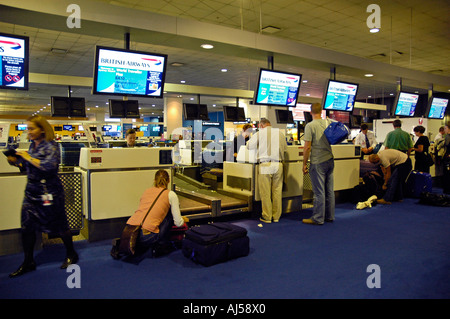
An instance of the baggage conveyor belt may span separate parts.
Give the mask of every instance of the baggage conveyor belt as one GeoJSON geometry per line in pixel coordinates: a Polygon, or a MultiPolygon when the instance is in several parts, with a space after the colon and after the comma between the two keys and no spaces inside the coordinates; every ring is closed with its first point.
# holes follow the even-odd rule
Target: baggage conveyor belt
{"type": "Polygon", "coordinates": [[[175,191],[179,197],[181,214],[190,218],[216,217],[230,214],[247,212],[251,210],[251,205],[252,201],[250,196],[245,196],[225,192],[222,190],[213,190],[207,185],[178,173],[172,178],[175,185],[175,191]]]}

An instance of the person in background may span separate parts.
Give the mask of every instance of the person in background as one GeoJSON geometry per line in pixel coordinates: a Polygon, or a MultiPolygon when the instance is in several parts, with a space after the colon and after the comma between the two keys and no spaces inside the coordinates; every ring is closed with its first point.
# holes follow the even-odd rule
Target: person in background
{"type": "Polygon", "coordinates": [[[361,146],[361,159],[363,159],[364,155],[369,155],[373,153],[373,150],[377,143],[374,133],[372,131],[368,130],[368,125],[364,123],[364,124],[361,125],[361,130],[359,134],[355,137],[354,144],[358,146],[361,146]]]}
{"type": "Polygon", "coordinates": [[[429,173],[430,171],[430,167],[427,163],[426,154],[428,154],[430,143],[427,136],[424,135],[425,129],[423,126],[417,126],[413,128],[415,134],[418,138],[413,148],[415,152],[415,161],[414,170],[422,172],[429,173]]]}
{"type": "Polygon", "coordinates": [[[302,222],[306,224],[321,225],[325,222],[333,222],[335,218],[335,206],[334,183],[333,175],[334,169],[334,159],[331,147],[324,133],[328,124],[327,120],[321,119],[322,107],[320,103],[314,103],[311,107],[311,113],[313,121],[308,123],[305,127],[305,132],[303,138],[305,142],[303,154],[303,173],[307,175],[308,171],[307,163],[309,158],[310,162],[309,170],[314,196],[314,201],[313,214],[310,219],[303,219],[302,222]]]}
{"type": "Polygon", "coordinates": [[[450,121],[448,122],[447,122],[444,128],[445,138],[445,145],[444,143],[445,152],[443,158],[443,166],[444,170],[443,175],[443,190],[445,194],[450,194],[450,121]]]}
{"type": "Polygon", "coordinates": [[[382,199],[378,199],[376,203],[383,204],[391,204],[392,201],[402,201],[403,199],[405,182],[412,168],[411,159],[403,152],[392,149],[386,149],[375,154],[369,155],[369,162],[376,164],[381,164],[382,171],[384,176],[384,182],[382,189],[386,191],[382,199]]]}
{"type": "Polygon", "coordinates": [[[241,134],[235,137],[233,141],[234,153],[233,151],[234,162],[236,162],[237,156],[238,153],[241,146],[245,146],[249,139],[250,139],[250,135],[252,131],[253,126],[251,124],[247,123],[243,126],[241,134]]]}
{"type": "MultiPolygon", "coordinates": [[[[170,209],[171,211],[173,222],[178,227],[182,226],[189,221],[186,217],[181,216],[178,197],[174,191],[168,190],[170,179],[168,172],[160,168],[155,174],[153,187],[146,189],[141,197],[138,208],[132,216],[127,221],[127,225],[139,226],[151,205],[160,193],[162,194],[155,203],[153,207],[147,216],[143,224],[138,238],[136,244],[136,248],[142,254],[150,248],[167,234],[161,234],[160,231],[163,227],[163,223],[170,221],[166,218],[170,209]]],[[[118,252],[120,243],[120,238],[113,240],[113,247],[111,251],[112,257],[116,259],[120,257],[118,252]]]]}
{"type": "Polygon", "coordinates": [[[64,269],[78,261],[78,256],[73,246],[72,235],[69,228],[65,211],[65,205],[64,190],[58,175],[58,171],[60,160],[60,147],[54,140],[54,131],[46,119],[39,115],[35,115],[27,119],[28,131],[28,138],[32,141],[28,151],[16,151],[16,157],[9,156],[7,159],[10,164],[26,169],[27,175],[27,181],[21,214],[21,232],[24,255],[24,262],[17,270],[9,275],[11,278],[19,276],[36,269],[36,264],[33,257],[37,231],[48,233],[60,236],[66,248],[66,257],[60,268],[64,269]]]}
{"type": "Polygon", "coordinates": [[[445,151],[445,137],[446,135],[444,126],[443,126],[439,128],[439,132],[436,136],[434,140],[434,147],[435,169],[435,174],[437,183],[435,184],[440,187],[444,186],[443,185],[444,165],[444,160],[443,162],[445,151]]]}
{"type": "Polygon", "coordinates": [[[443,126],[439,128],[439,131],[437,135],[436,133],[436,137],[434,139],[434,143],[435,143],[439,140],[443,138],[445,136],[445,132],[444,131],[445,127],[443,126]]]}
{"type": "Polygon", "coordinates": [[[282,212],[282,198],[283,176],[283,166],[282,162],[284,158],[287,147],[286,139],[280,129],[272,128],[270,121],[266,118],[262,118],[259,123],[260,130],[250,138],[247,144],[248,150],[257,150],[257,159],[259,163],[258,167],[259,173],[258,184],[262,207],[262,216],[260,220],[265,223],[278,222],[282,212]]]}
{"type": "Polygon", "coordinates": [[[126,140],[126,144],[124,143],[125,144],[121,147],[130,148],[136,147],[136,132],[135,130],[131,128],[126,131],[125,140],[126,140]]]}
{"type": "Polygon", "coordinates": [[[405,153],[409,156],[413,146],[412,140],[409,134],[401,129],[402,122],[397,118],[393,123],[394,130],[388,133],[384,142],[385,149],[393,149],[398,150],[405,153]]]}

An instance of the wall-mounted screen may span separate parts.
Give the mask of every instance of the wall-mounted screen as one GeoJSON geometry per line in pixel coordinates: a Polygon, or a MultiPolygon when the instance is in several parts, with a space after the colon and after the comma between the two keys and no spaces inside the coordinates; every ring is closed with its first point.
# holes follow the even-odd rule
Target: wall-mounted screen
{"type": "Polygon", "coordinates": [[[27,129],[27,124],[18,124],[17,126],[17,130],[22,131],[28,130],[27,129]]]}
{"type": "Polygon", "coordinates": [[[63,130],[66,131],[72,131],[73,129],[72,125],[63,125],[63,130]]]}
{"type": "Polygon", "coordinates": [[[183,103],[184,113],[184,119],[187,120],[200,120],[209,121],[210,119],[208,113],[207,105],[205,104],[193,104],[185,103],[184,105],[183,103]]]}
{"type": "Polygon", "coordinates": [[[86,117],[85,106],[85,98],[77,97],[65,97],[51,96],[51,113],[52,117],[86,117]]]}
{"type": "Polygon", "coordinates": [[[0,33],[0,57],[1,61],[0,76],[0,89],[11,89],[28,90],[29,72],[29,38],[27,37],[8,34],[4,33],[0,33]]]}
{"type": "Polygon", "coordinates": [[[298,74],[276,71],[265,69],[261,69],[259,75],[257,87],[255,93],[254,104],[259,105],[286,106],[295,106],[297,103],[297,99],[300,87],[302,74],[298,74]]]}
{"type": "Polygon", "coordinates": [[[167,55],[113,48],[97,46],[95,60],[93,94],[122,95],[130,95],[150,97],[162,97],[164,86],[167,61],[167,55]]]}
{"type": "Polygon", "coordinates": [[[277,122],[279,124],[283,124],[294,123],[293,115],[291,110],[281,110],[277,109],[276,111],[275,109],[277,122]]]}
{"type": "Polygon", "coordinates": [[[324,101],[323,106],[324,110],[342,111],[351,112],[353,109],[359,85],[358,84],[338,81],[333,80],[329,80],[328,83],[324,101]]]}
{"type": "Polygon", "coordinates": [[[397,96],[394,105],[394,115],[397,116],[405,116],[410,117],[414,116],[415,110],[418,102],[419,96],[419,94],[416,94],[400,91],[397,96]]]}
{"type": "Polygon", "coordinates": [[[244,108],[233,106],[223,106],[224,121],[239,122],[244,122],[246,121],[245,112],[244,108]]]}
{"type": "Polygon", "coordinates": [[[434,119],[443,119],[445,114],[445,112],[449,102],[449,98],[445,98],[437,97],[433,96],[430,100],[427,109],[427,113],[426,111],[427,118],[434,119]]]}
{"type": "Polygon", "coordinates": [[[110,118],[140,118],[139,108],[139,104],[138,100],[120,100],[110,99],[109,101],[108,99],[109,105],[109,114],[110,118]]]}

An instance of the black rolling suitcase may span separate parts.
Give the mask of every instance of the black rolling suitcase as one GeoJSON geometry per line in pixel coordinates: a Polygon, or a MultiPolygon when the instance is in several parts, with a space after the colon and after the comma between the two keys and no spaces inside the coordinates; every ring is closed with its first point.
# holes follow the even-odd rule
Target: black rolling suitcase
{"type": "Polygon", "coordinates": [[[228,223],[220,222],[211,224],[203,225],[193,227],[186,231],[182,246],[182,251],[185,257],[205,266],[210,266],[236,258],[249,255],[249,239],[246,229],[242,227],[228,223]]]}

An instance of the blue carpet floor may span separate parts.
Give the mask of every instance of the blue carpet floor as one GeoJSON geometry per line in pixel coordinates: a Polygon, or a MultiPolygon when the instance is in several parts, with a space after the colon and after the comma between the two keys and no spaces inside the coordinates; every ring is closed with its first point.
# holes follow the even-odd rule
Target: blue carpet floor
{"type": "Polygon", "coordinates": [[[283,215],[279,223],[259,225],[261,221],[254,219],[243,219],[232,222],[248,229],[251,249],[249,256],[209,267],[198,265],[184,257],[180,250],[163,257],[145,259],[136,264],[113,260],[110,256],[110,241],[91,243],[84,241],[76,242],[75,246],[80,256],[81,288],[68,288],[66,284],[69,273],[59,268],[64,256],[64,246],[53,245],[36,252],[37,270],[15,279],[8,278],[8,274],[16,269],[22,261],[22,254],[0,256],[0,299],[28,298],[33,299],[107,298],[194,299],[261,299],[336,298],[381,299],[403,298],[450,299],[450,209],[419,205],[417,199],[406,199],[401,203],[385,206],[380,205],[358,211],[351,203],[339,204],[336,208],[336,221],[322,226],[303,225],[301,219],[310,217],[311,210],[283,215]],[[372,273],[366,270],[371,263],[380,266],[380,288],[368,288],[366,280],[372,273]]]}

